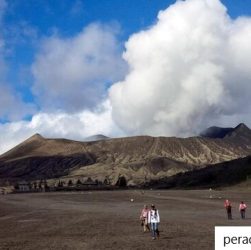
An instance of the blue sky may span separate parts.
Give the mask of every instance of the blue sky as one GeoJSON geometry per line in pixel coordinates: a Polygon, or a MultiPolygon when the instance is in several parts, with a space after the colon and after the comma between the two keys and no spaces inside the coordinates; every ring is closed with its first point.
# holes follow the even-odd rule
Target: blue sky
{"type": "Polygon", "coordinates": [[[52,0],[48,1],[40,0],[37,1],[31,0],[24,1],[14,0],[12,1],[7,1],[8,6],[4,15],[4,37],[6,37],[6,46],[10,51],[5,55],[9,70],[7,78],[9,83],[21,94],[22,98],[25,102],[35,102],[30,89],[33,80],[28,69],[34,60],[34,56],[39,45],[40,39],[56,33],[65,38],[72,36],[78,33],[86,26],[91,23],[95,22],[111,24],[114,23],[121,28],[118,35],[122,46],[131,34],[149,26],[156,21],[157,13],[176,1],[157,0],[153,1],[137,0],[119,1],[121,0],[75,0],[52,0]]]}
{"type": "Polygon", "coordinates": [[[82,139],[94,133],[101,133],[112,136],[136,135],[137,134],[186,136],[195,134],[209,125],[233,126],[240,121],[251,125],[249,105],[242,104],[246,101],[242,94],[249,91],[247,84],[250,78],[248,66],[240,69],[237,65],[249,65],[249,49],[245,47],[249,40],[251,0],[189,0],[183,1],[165,0],[16,0],[0,0],[0,133],[6,135],[0,142],[0,153],[33,133],[38,132],[48,137],[65,137],[75,139],[82,139]],[[202,79],[196,72],[201,65],[208,65],[199,70],[208,72],[208,79],[202,79]],[[204,84],[212,81],[207,93],[206,87],[200,88],[204,84]],[[193,82],[187,90],[185,86],[192,78],[193,82]],[[223,58],[233,61],[230,66],[223,58]],[[205,97],[197,100],[204,90],[205,97]],[[249,107],[240,112],[242,105],[249,107]],[[156,18],[162,9],[163,14],[156,18]],[[184,58],[179,58],[182,51],[184,58]],[[5,145],[4,140],[11,142],[5,145]],[[201,58],[195,60],[200,53],[201,58]],[[222,96],[226,97],[222,104],[222,96]],[[179,109],[186,112],[185,116],[179,109]],[[155,83],[153,78],[159,78],[155,83]],[[195,108],[201,106],[201,111],[195,108]],[[209,33],[211,37],[205,38],[209,33]],[[175,87],[172,82],[177,82],[175,87]],[[180,100],[186,100],[185,104],[180,100]],[[167,97],[162,94],[167,93],[167,97]]]}

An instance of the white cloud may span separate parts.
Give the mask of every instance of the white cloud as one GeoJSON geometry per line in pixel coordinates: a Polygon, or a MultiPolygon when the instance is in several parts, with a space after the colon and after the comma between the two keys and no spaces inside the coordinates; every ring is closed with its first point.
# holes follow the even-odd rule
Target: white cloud
{"type": "Polygon", "coordinates": [[[33,92],[37,98],[43,109],[50,110],[55,110],[59,109],[69,111],[79,111],[88,108],[93,108],[99,103],[101,99],[105,99],[108,85],[122,77],[125,71],[125,65],[121,57],[121,53],[116,36],[116,31],[113,30],[114,27],[110,27],[97,24],[91,24],[76,36],[69,38],[61,38],[56,35],[44,40],[32,68],[35,81],[33,88],[33,92]]]}
{"type": "Polygon", "coordinates": [[[0,154],[5,152],[34,134],[39,133],[45,137],[50,138],[65,138],[78,140],[82,140],[91,135],[98,134],[103,134],[109,136],[117,136],[123,134],[121,130],[116,126],[111,117],[111,107],[108,100],[106,100],[96,108],[94,112],[87,111],[87,110],[75,113],[58,112],[54,113],[38,113],[32,117],[31,121],[22,121],[3,124],[0,124],[0,154]]]}
{"type": "MultiPolygon", "coordinates": [[[[227,121],[236,121],[236,117],[242,117],[242,121],[251,124],[250,114],[251,110],[250,92],[251,84],[251,18],[239,18],[233,21],[227,14],[226,9],[219,0],[189,0],[185,1],[178,1],[164,11],[159,12],[157,23],[148,29],[131,36],[126,44],[126,50],[123,57],[128,62],[130,70],[123,81],[118,82],[110,88],[110,98],[113,110],[113,117],[118,125],[129,134],[175,135],[184,136],[196,133],[211,125],[225,125],[227,121]]],[[[229,126],[237,124],[226,124],[229,126]]]]}
{"type": "Polygon", "coordinates": [[[30,115],[34,113],[36,109],[34,104],[29,103],[25,103],[23,102],[21,97],[17,94],[10,88],[6,85],[0,83],[0,118],[5,119],[12,121],[20,120],[28,115],[30,115]]]}

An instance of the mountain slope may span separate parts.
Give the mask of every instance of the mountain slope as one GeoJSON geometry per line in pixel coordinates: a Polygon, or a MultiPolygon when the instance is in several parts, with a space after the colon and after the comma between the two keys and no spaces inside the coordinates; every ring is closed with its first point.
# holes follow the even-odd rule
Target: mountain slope
{"type": "Polygon", "coordinates": [[[147,181],[160,179],[164,177],[191,170],[201,168],[209,164],[214,164],[247,156],[251,154],[251,130],[242,123],[221,138],[192,137],[188,138],[162,137],[139,136],[96,141],[86,142],[82,142],[63,139],[47,139],[37,134],[28,139],[11,150],[0,156],[0,179],[36,179],[47,178],[56,178],[62,176],[71,178],[90,177],[94,179],[103,180],[108,177],[112,183],[116,183],[118,177],[124,175],[131,184],[139,184],[147,181]]]}
{"type": "Polygon", "coordinates": [[[207,188],[224,187],[233,185],[238,184],[247,180],[251,178],[251,156],[247,156],[247,157],[230,161],[208,166],[202,169],[199,169],[184,173],[180,173],[171,177],[167,177],[160,179],[157,181],[151,181],[146,185],[151,187],[160,188],[207,188]]]}

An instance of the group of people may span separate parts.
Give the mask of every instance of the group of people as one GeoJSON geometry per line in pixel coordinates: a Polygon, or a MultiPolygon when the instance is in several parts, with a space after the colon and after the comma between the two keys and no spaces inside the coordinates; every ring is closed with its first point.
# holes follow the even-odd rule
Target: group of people
{"type": "MultiPolygon", "coordinates": [[[[144,205],[140,215],[141,226],[143,227],[143,231],[146,232],[150,232],[151,230],[152,239],[154,240],[160,237],[158,226],[160,222],[160,219],[159,212],[156,208],[154,204],[153,203],[149,209],[147,205],[144,205]]],[[[228,219],[232,219],[232,206],[230,201],[229,200],[225,200],[224,205],[225,208],[227,213],[227,217],[228,219]]],[[[239,211],[242,219],[245,219],[245,214],[247,206],[242,200],[239,206],[239,211]]]]}
{"type": "MultiPolygon", "coordinates": [[[[229,200],[225,200],[224,205],[225,208],[227,213],[227,218],[231,220],[232,218],[232,208],[231,204],[229,200]]],[[[241,203],[239,205],[239,211],[242,219],[245,219],[245,214],[247,206],[242,200],[241,203]]]]}
{"type": "Polygon", "coordinates": [[[154,240],[160,237],[158,226],[160,222],[160,218],[159,213],[154,204],[152,204],[150,210],[147,205],[144,205],[144,207],[141,212],[140,216],[141,226],[143,227],[143,231],[146,232],[147,232],[151,231],[152,239],[154,240]]]}

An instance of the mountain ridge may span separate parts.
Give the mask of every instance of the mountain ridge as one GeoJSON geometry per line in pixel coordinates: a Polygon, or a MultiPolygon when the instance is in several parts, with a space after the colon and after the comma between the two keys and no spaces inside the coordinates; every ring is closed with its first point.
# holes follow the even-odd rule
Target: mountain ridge
{"type": "Polygon", "coordinates": [[[152,179],[156,180],[167,176],[171,176],[180,172],[184,172],[205,167],[209,164],[215,164],[240,158],[247,156],[251,154],[251,130],[243,124],[240,124],[229,134],[223,138],[209,138],[200,136],[186,138],[139,136],[119,138],[111,138],[108,140],[104,140],[85,142],[62,139],[48,139],[36,134],[0,156],[0,179],[36,179],[36,169],[38,173],[37,178],[70,178],[89,177],[103,181],[105,178],[109,178],[111,183],[116,183],[118,176],[124,175],[130,184],[135,185],[141,184],[152,179]],[[32,168],[32,175],[29,174],[32,168]]]}

